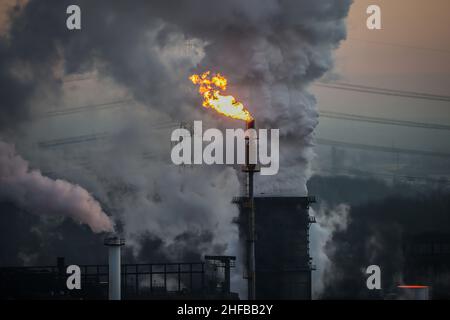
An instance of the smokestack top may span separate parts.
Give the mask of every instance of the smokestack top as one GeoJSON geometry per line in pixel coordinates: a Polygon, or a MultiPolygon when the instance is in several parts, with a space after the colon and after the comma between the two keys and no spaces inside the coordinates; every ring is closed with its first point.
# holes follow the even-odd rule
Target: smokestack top
{"type": "Polygon", "coordinates": [[[248,121],[246,123],[246,129],[255,129],[255,119],[252,119],[248,121]]]}
{"type": "Polygon", "coordinates": [[[104,245],[109,246],[121,246],[125,245],[125,239],[120,237],[119,235],[113,235],[106,237],[104,241],[104,245]]]}

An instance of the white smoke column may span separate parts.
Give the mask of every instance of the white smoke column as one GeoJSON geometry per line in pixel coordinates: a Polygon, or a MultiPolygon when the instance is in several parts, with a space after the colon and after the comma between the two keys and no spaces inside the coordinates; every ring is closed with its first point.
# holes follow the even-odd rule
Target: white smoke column
{"type": "Polygon", "coordinates": [[[199,71],[206,70],[218,71],[229,77],[230,83],[229,91],[242,100],[256,120],[259,127],[280,129],[280,171],[276,177],[257,177],[255,184],[255,193],[292,195],[303,196],[307,195],[306,183],[310,175],[309,164],[314,155],[312,150],[314,130],[318,123],[318,115],[315,98],[307,91],[310,84],[333,67],[333,51],[346,36],[345,19],[351,4],[351,0],[304,0],[288,1],[254,0],[240,1],[232,0],[221,3],[211,11],[195,6],[188,6],[185,1],[180,1],[184,18],[178,14],[166,12],[167,8],[158,8],[187,34],[205,41],[204,57],[198,66],[199,71]]]}
{"type": "MultiPolygon", "coordinates": [[[[164,8],[161,9],[173,23],[181,25],[181,29],[194,38],[205,40],[204,57],[199,63],[197,72],[208,70],[222,73],[230,79],[229,91],[244,103],[256,120],[258,127],[280,129],[280,172],[275,176],[255,176],[255,194],[304,196],[308,195],[307,182],[311,174],[310,163],[314,156],[313,147],[314,131],[318,123],[318,116],[315,97],[308,92],[308,86],[318,79],[333,67],[333,51],[346,36],[345,20],[352,1],[348,0],[248,0],[244,1],[230,0],[219,4],[210,10],[195,6],[187,6],[185,1],[180,1],[183,17],[164,8]]],[[[340,225],[332,220],[320,226],[321,243],[312,249],[313,256],[317,254],[318,263],[324,262],[317,281],[319,292],[323,286],[323,273],[327,262],[323,251],[326,241],[340,225]]],[[[332,219],[339,219],[345,215],[339,213],[345,211],[343,206],[332,219]]]]}
{"type": "Polygon", "coordinates": [[[320,298],[325,286],[326,277],[333,277],[333,267],[332,263],[328,257],[326,250],[333,250],[331,241],[334,232],[346,230],[349,222],[349,205],[341,204],[333,208],[329,208],[323,203],[317,212],[311,209],[312,213],[316,218],[317,222],[316,224],[312,224],[310,232],[311,236],[311,245],[310,249],[316,269],[313,273],[313,298],[320,298]]]}
{"type": "Polygon", "coordinates": [[[93,232],[105,232],[113,230],[113,224],[107,215],[103,212],[99,203],[83,188],[63,180],[53,180],[44,176],[37,170],[30,170],[27,162],[17,154],[14,147],[0,140],[0,201],[9,201],[13,203],[17,206],[35,214],[44,215],[59,215],[68,216],[78,222],[89,225],[93,232]]]}

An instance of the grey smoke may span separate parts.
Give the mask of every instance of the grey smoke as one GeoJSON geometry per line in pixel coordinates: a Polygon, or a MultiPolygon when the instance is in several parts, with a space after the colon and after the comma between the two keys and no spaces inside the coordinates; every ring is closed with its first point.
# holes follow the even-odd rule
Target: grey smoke
{"type": "MultiPolygon", "coordinates": [[[[448,189],[443,189],[439,186],[428,185],[424,187],[415,184],[377,180],[365,177],[354,178],[342,176],[314,176],[309,182],[309,190],[314,194],[320,194],[320,202],[315,210],[318,223],[312,226],[311,247],[317,269],[314,273],[315,294],[317,298],[334,299],[359,299],[378,298],[388,293],[397,285],[402,283],[404,268],[409,267],[420,272],[420,268],[405,265],[403,247],[408,236],[448,234],[450,230],[449,202],[448,189]],[[365,283],[367,276],[364,269],[371,264],[378,264],[382,270],[382,292],[376,293],[367,289],[365,283]],[[345,219],[337,220],[346,223],[337,223],[338,228],[323,227],[323,222],[335,221],[338,216],[345,219]],[[351,206],[340,215],[335,210],[341,201],[351,206]]],[[[409,279],[413,282],[418,279],[409,279]]]]}
{"type": "Polygon", "coordinates": [[[231,90],[242,100],[257,120],[258,126],[279,128],[282,136],[281,147],[281,170],[277,177],[260,178],[256,186],[256,192],[282,194],[307,195],[306,182],[310,175],[309,164],[314,155],[311,148],[313,144],[313,132],[318,122],[318,114],[315,107],[316,102],[313,96],[307,92],[308,85],[331,68],[333,64],[332,52],[346,36],[345,20],[351,1],[245,1],[229,1],[221,3],[205,3],[201,1],[179,1],[177,7],[181,9],[175,12],[167,5],[160,4],[154,8],[156,14],[175,25],[189,37],[200,38],[206,42],[204,49],[205,55],[198,65],[198,70],[217,70],[230,77],[231,90]]]}
{"type": "MultiPolygon", "coordinates": [[[[207,69],[223,73],[230,78],[230,91],[244,102],[257,119],[260,128],[281,128],[281,172],[274,178],[258,178],[258,192],[303,195],[307,193],[306,182],[310,174],[309,164],[313,156],[313,132],[318,120],[314,97],[308,93],[308,85],[332,67],[334,50],[345,37],[345,20],[352,0],[247,0],[211,1],[193,0],[163,1],[105,1],[31,0],[11,17],[10,32],[0,40],[0,83],[2,88],[0,132],[12,132],[19,141],[16,129],[18,123],[26,134],[31,111],[48,105],[47,95],[39,96],[43,86],[56,100],[63,95],[62,78],[66,75],[96,70],[101,80],[111,79],[118,88],[124,88],[147,110],[138,114],[135,106],[129,106],[104,155],[88,154],[93,170],[74,174],[62,166],[56,152],[51,154],[49,163],[57,175],[69,177],[71,181],[80,181],[96,194],[123,224],[124,233],[140,248],[140,234],[149,232],[162,240],[167,248],[191,235],[186,244],[198,253],[225,253],[236,254],[237,230],[231,223],[237,212],[230,198],[240,192],[237,174],[233,169],[220,167],[174,168],[163,155],[144,161],[138,157],[143,148],[159,155],[169,153],[162,146],[168,144],[169,134],[157,134],[148,128],[156,116],[173,121],[205,120],[212,126],[231,127],[244,124],[223,118],[202,109],[195,87],[188,81],[189,74],[207,69]],[[82,10],[82,29],[79,33],[65,30],[65,9],[70,4],[78,4],[82,10]],[[190,55],[182,54],[186,41],[192,41],[193,49],[190,55]],[[202,237],[205,231],[212,232],[214,237],[202,237]],[[196,235],[202,241],[191,241],[196,235]]],[[[171,250],[171,258],[180,258],[179,250],[171,250]]],[[[33,155],[34,161],[39,162],[40,155],[33,155]]],[[[79,124],[80,128],[98,126],[79,124]]]]}
{"type": "Polygon", "coordinates": [[[383,272],[382,281],[382,287],[386,292],[402,283],[402,274],[405,267],[403,249],[404,241],[407,236],[424,234],[446,234],[450,232],[449,224],[450,216],[448,215],[450,204],[448,192],[443,192],[430,189],[424,194],[417,193],[413,196],[406,196],[393,193],[392,195],[384,199],[352,207],[349,211],[349,217],[347,228],[335,231],[328,240],[325,246],[325,253],[332,262],[332,268],[325,270],[323,298],[342,299],[369,298],[370,292],[361,284],[365,281],[366,275],[363,271],[370,265],[374,264],[379,265],[383,272]]]}
{"type": "Polygon", "coordinates": [[[311,209],[312,213],[316,218],[317,223],[311,225],[311,245],[310,250],[316,269],[313,273],[313,298],[317,298],[322,295],[326,285],[325,275],[334,274],[332,259],[326,254],[336,249],[332,247],[333,245],[332,238],[335,232],[345,232],[345,231],[349,222],[349,215],[350,207],[346,204],[340,204],[334,207],[328,207],[325,202],[322,202],[319,208],[316,210],[311,209]]]}
{"type": "Polygon", "coordinates": [[[79,222],[87,224],[95,232],[107,232],[113,230],[113,224],[109,217],[103,212],[98,202],[83,188],[63,180],[53,180],[44,176],[38,170],[30,170],[26,161],[16,154],[14,147],[1,141],[0,142],[0,202],[11,202],[15,204],[19,207],[36,214],[47,215],[66,215],[79,222]]]}

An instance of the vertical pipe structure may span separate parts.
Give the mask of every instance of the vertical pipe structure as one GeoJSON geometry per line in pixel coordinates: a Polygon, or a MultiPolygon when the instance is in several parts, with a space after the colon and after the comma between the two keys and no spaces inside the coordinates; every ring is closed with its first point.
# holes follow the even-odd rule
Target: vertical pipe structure
{"type": "Polygon", "coordinates": [[[230,271],[231,267],[231,263],[230,259],[226,259],[225,261],[224,259],[224,283],[223,292],[226,293],[230,293],[231,291],[230,285],[231,281],[231,276],[230,271]]]}
{"type": "Polygon", "coordinates": [[[245,164],[244,171],[247,172],[247,184],[248,188],[247,193],[249,211],[248,212],[248,223],[247,246],[247,260],[248,300],[256,300],[256,283],[255,260],[255,242],[256,238],[255,221],[254,198],[254,174],[256,171],[256,162],[251,161],[251,151],[257,151],[253,149],[250,150],[256,141],[251,140],[255,138],[250,133],[250,129],[255,129],[255,119],[246,122],[246,143],[245,164]]]}
{"type": "Polygon", "coordinates": [[[67,289],[66,282],[67,273],[66,275],[65,257],[57,257],[57,275],[58,273],[57,280],[60,292],[61,291],[65,291],[63,290],[67,289]]]}
{"type": "Polygon", "coordinates": [[[109,279],[108,283],[109,293],[109,300],[121,300],[121,246],[125,245],[125,240],[116,235],[114,235],[105,239],[104,243],[109,249],[108,266],[109,264],[109,279]]]}

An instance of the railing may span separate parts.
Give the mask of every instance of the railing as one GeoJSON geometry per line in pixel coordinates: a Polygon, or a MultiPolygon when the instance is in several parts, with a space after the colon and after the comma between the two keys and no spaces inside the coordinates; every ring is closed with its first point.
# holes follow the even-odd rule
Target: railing
{"type": "MultiPolygon", "coordinates": [[[[122,277],[123,298],[131,297],[150,296],[154,294],[177,294],[189,292],[195,292],[200,293],[205,291],[212,290],[213,286],[209,282],[204,261],[193,263],[166,263],[144,264],[123,264],[121,272],[122,277]]],[[[108,283],[108,265],[79,265],[81,272],[81,285],[82,289],[69,292],[64,284],[67,277],[65,266],[19,267],[6,267],[0,268],[0,278],[2,282],[0,286],[3,290],[10,288],[21,288],[20,282],[34,288],[29,292],[43,292],[41,293],[55,292],[60,295],[91,296],[106,299],[108,283]]]]}

